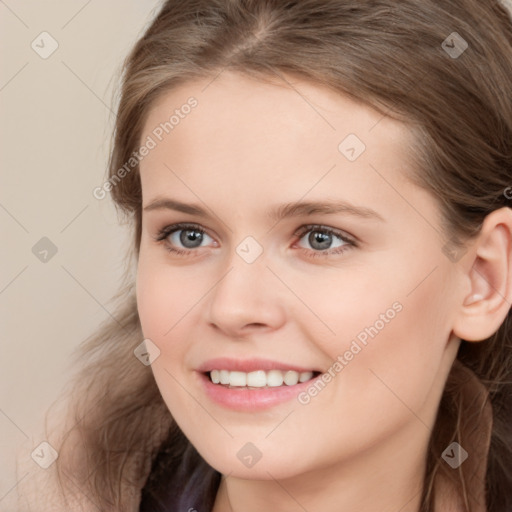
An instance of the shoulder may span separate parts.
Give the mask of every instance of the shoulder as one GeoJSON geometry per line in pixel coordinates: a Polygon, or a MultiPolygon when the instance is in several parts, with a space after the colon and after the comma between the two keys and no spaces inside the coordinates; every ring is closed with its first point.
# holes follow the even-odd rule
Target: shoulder
{"type": "Polygon", "coordinates": [[[182,455],[177,459],[171,454],[162,451],[156,458],[149,478],[142,490],[140,512],[168,512],[176,510],[187,510],[194,509],[208,512],[212,509],[221,478],[221,474],[209,465],[198,453],[189,442],[182,455]]]}

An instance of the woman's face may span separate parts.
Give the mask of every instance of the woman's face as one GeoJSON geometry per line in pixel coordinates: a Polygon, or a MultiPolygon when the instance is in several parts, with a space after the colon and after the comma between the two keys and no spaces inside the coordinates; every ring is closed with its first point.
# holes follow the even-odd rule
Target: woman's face
{"type": "Polygon", "coordinates": [[[420,456],[426,446],[446,377],[456,352],[458,340],[451,334],[457,300],[462,296],[455,265],[444,253],[438,208],[432,196],[405,179],[411,168],[406,154],[412,137],[406,126],[324,88],[288,77],[289,85],[265,83],[225,71],[216,78],[187,84],[168,92],[151,108],[140,143],[148,148],[140,165],[143,196],[143,225],[137,281],[138,307],[144,335],[161,351],[151,366],[162,396],[178,424],[203,457],[220,472],[251,479],[284,478],[377,455],[381,457],[420,456]]]}

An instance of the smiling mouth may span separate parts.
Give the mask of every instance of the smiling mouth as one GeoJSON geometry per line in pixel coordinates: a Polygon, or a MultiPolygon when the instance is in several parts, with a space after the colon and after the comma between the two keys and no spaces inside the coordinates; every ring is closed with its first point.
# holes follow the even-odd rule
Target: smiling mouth
{"type": "Polygon", "coordinates": [[[210,380],[214,384],[231,389],[235,388],[242,389],[256,389],[289,386],[293,386],[299,383],[306,382],[318,376],[322,372],[314,371],[299,372],[291,370],[258,370],[249,372],[222,370],[215,369],[204,373],[210,380]]]}

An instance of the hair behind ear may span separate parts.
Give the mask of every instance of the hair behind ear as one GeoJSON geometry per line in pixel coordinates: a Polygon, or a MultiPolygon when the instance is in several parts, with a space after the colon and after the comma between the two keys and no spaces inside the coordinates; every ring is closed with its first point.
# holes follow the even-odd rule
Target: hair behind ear
{"type": "MultiPolygon", "coordinates": [[[[478,343],[470,343],[463,341],[459,347],[458,360],[473,371],[488,391],[493,411],[493,427],[487,467],[487,496],[489,512],[508,512],[512,510],[512,493],[503,490],[512,490],[512,344],[512,311],[509,310],[505,320],[496,333],[488,339],[478,343]]],[[[464,410],[457,410],[457,425],[461,422],[464,415],[464,410]]]]}

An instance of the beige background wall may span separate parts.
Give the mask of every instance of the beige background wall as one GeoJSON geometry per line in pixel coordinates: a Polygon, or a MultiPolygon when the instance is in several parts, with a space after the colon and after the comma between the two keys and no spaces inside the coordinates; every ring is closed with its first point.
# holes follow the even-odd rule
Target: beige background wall
{"type": "Polygon", "coordinates": [[[118,226],[115,211],[108,199],[97,201],[91,191],[103,182],[112,126],[112,87],[122,59],[144,28],[159,4],[158,0],[51,0],[44,1],[0,0],[0,36],[2,45],[0,75],[1,140],[0,231],[1,235],[0,306],[1,338],[0,377],[0,510],[8,502],[10,493],[16,484],[14,456],[20,446],[32,438],[37,446],[42,415],[56,398],[69,373],[69,358],[74,348],[108,316],[108,301],[117,288],[128,243],[127,230],[118,226]],[[58,250],[54,256],[46,246],[33,248],[43,237],[47,237],[58,250]],[[53,44],[58,43],[56,51],[48,56],[53,44]]]}
{"type": "Polygon", "coordinates": [[[113,115],[110,110],[115,75],[124,57],[160,3],[156,0],[60,0],[44,1],[6,0],[0,2],[1,63],[0,68],[0,166],[1,170],[0,199],[0,318],[1,332],[0,383],[0,509],[4,509],[10,497],[8,493],[16,484],[14,456],[21,443],[37,438],[43,413],[57,397],[69,371],[69,357],[73,349],[107,317],[108,301],[117,288],[128,243],[126,229],[118,226],[117,214],[108,198],[100,202],[92,196],[92,190],[103,182],[109,146],[113,115]],[[40,260],[31,250],[42,237],[47,237],[57,248],[55,256],[45,247],[38,248],[40,260]],[[55,52],[47,56],[55,42],[40,32],[46,32],[59,44],[55,52]],[[34,47],[46,58],[42,58],[30,45],[35,40],[34,47]]]}

